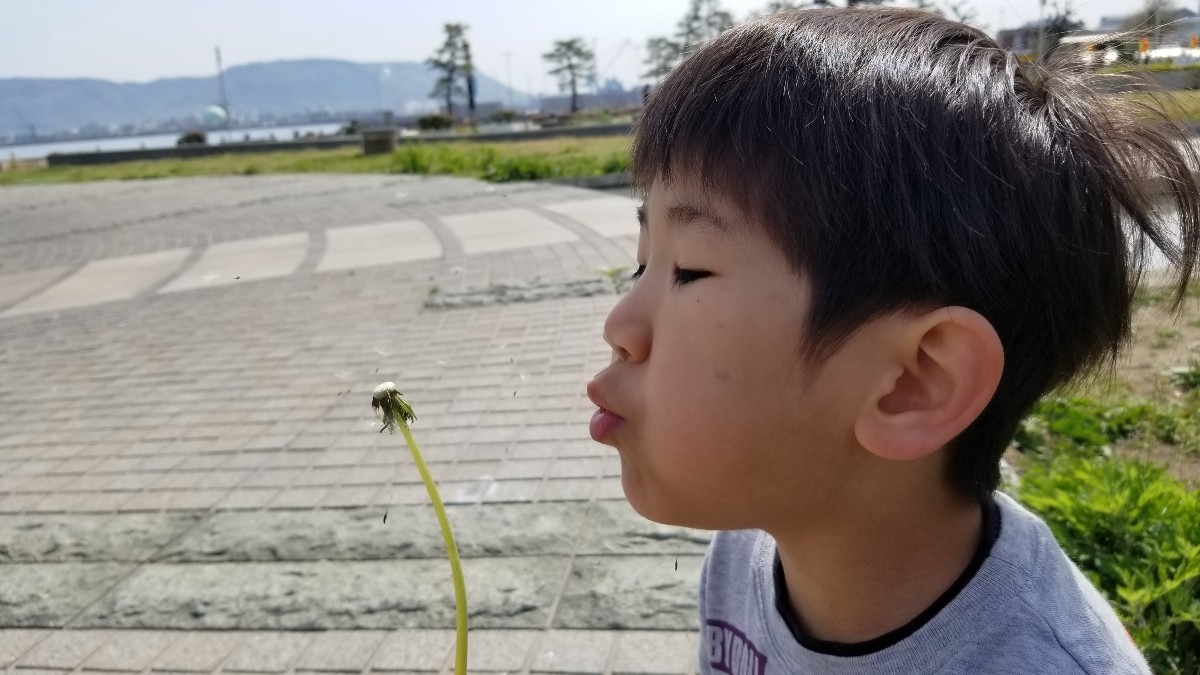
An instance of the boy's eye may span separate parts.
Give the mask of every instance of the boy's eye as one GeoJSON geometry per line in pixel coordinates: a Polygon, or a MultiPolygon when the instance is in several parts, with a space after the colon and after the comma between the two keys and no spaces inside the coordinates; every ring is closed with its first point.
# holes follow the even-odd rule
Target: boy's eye
{"type": "Polygon", "coordinates": [[[643,274],[646,268],[645,264],[640,264],[634,273],[633,272],[629,278],[629,281],[632,282],[638,280],[643,274]]]}
{"type": "Polygon", "coordinates": [[[675,273],[675,277],[674,281],[675,285],[680,286],[687,284],[699,279],[711,276],[711,272],[683,269],[677,269],[675,273]]]}

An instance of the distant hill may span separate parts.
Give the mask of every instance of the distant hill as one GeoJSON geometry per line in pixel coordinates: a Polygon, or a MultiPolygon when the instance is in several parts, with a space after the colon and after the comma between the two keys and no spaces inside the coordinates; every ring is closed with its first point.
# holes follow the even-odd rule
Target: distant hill
{"type": "MultiPolygon", "coordinates": [[[[378,96],[386,108],[400,115],[418,112],[437,103],[428,97],[437,74],[425,64],[408,62],[371,64],[332,60],[310,59],[249,64],[227,68],[225,78],[229,102],[235,119],[253,115],[281,116],[314,111],[378,111],[378,96]],[[382,77],[384,66],[390,71],[382,77]]],[[[206,107],[220,102],[216,75],[209,77],[168,78],[145,83],[120,83],[95,79],[0,78],[0,134],[28,132],[34,124],[39,133],[70,129],[92,124],[138,124],[196,116],[206,107]]],[[[482,73],[477,74],[477,102],[508,102],[509,88],[482,73]]],[[[515,105],[526,105],[532,98],[514,90],[512,98],[515,105]]]]}

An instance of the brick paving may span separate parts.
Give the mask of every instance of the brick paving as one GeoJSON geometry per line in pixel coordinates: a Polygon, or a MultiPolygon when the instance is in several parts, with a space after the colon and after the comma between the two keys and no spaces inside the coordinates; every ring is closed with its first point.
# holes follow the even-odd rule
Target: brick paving
{"type": "Polygon", "coordinates": [[[385,176],[257,176],[0,189],[0,669],[9,672],[451,672],[454,612],[447,567],[423,487],[400,438],[377,434],[368,394],[381,380],[395,380],[417,407],[415,432],[459,530],[472,614],[471,669],[476,672],[685,673],[695,671],[694,583],[707,535],[643,522],[622,502],[617,456],[586,437],[590,411],[582,386],[610,357],[599,333],[614,294],[555,294],[560,287],[599,277],[598,268],[631,265],[636,231],[630,200],[566,187],[385,176]],[[538,302],[431,309],[427,300],[499,286],[538,287],[538,302]],[[389,238],[367,251],[372,236],[389,238]]]}

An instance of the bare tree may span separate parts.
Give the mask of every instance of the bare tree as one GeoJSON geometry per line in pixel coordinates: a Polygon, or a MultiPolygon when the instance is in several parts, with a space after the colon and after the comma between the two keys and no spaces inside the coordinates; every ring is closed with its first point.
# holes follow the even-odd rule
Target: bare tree
{"type": "Polygon", "coordinates": [[[571,92],[571,113],[578,112],[578,91],[580,82],[589,81],[595,77],[595,57],[582,38],[575,37],[567,40],[555,41],[553,50],[543,55],[543,59],[556,66],[548,72],[558,77],[561,90],[571,92]]]}
{"type": "Polygon", "coordinates": [[[441,47],[426,62],[430,67],[441,72],[430,95],[434,98],[444,98],[447,114],[454,116],[454,96],[466,93],[458,80],[469,75],[469,69],[465,61],[468,49],[465,38],[466,25],[459,23],[448,23],[444,25],[445,40],[441,47]]]}

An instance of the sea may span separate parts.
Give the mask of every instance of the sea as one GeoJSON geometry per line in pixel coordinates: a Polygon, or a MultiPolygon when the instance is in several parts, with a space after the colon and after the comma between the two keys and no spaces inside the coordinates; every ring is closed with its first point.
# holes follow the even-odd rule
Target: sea
{"type": "MultiPolygon", "coordinates": [[[[0,145],[0,161],[41,159],[53,153],[77,153],[107,151],[163,148],[175,146],[181,133],[117,137],[88,140],[75,140],[15,145],[0,145]]],[[[209,145],[250,141],[292,140],[297,134],[302,137],[311,134],[318,136],[333,135],[341,128],[342,123],[327,123],[289,126],[247,128],[226,130],[211,130],[207,132],[207,140],[209,145]]]]}

